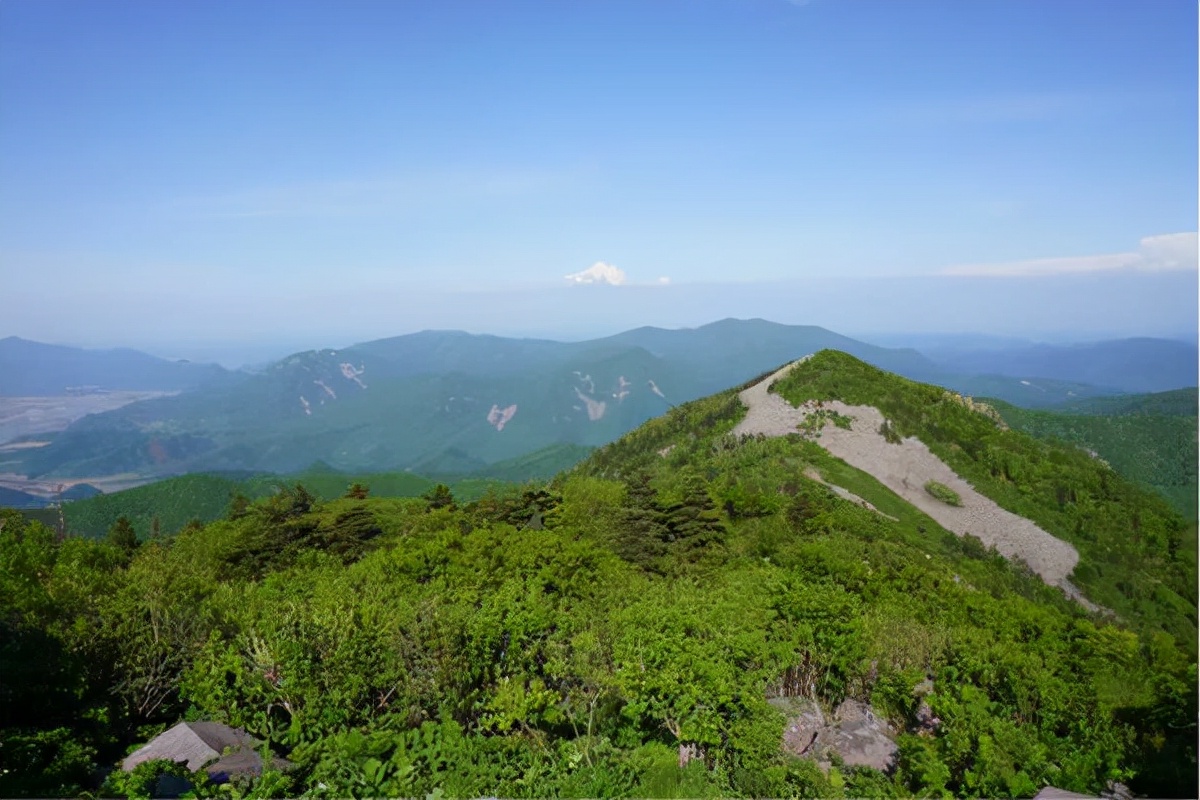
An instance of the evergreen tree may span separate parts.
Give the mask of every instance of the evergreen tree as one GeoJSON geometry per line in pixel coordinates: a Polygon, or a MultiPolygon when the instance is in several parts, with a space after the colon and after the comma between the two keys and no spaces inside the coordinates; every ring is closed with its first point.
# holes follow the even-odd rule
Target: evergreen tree
{"type": "Polygon", "coordinates": [[[321,532],[320,537],[322,547],[332,553],[339,556],[347,563],[357,560],[369,550],[369,542],[379,536],[382,532],[374,513],[369,507],[357,506],[336,516],[332,527],[321,532]]]}
{"type": "Polygon", "coordinates": [[[663,512],[659,505],[657,493],[650,483],[648,473],[641,473],[628,485],[625,505],[622,510],[619,527],[614,543],[614,549],[624,560],[652,571],[660,571],[658,562],[667,553],[667,539],[669,532],[663,512]]]}
{"type": "Polygon", "coordinates": [[[226,563],[235,575],[255,577],[289,562],[299,549],[311,545],[321,522],[313,512],[318,499],[299,482],[292,487],[283,487],[262,503],[249,507],[256,523],[247,529],[247,534],[243,541],[226,556],[226,563]]]}
{"type": "Polygon", "coordinates": [[[562,500],[561,496],[550,492],[543,487],[534,488],[530,487],[525,489],[519,496],[513,497],[503,515],[503,521],[516,527],[537,530],[556,528],[558,520],[558,510],[562,500]]]}
{"type": "Polygon", "coordinates": [[[237,520],[243,518],[249,513],[250,501],[242,492],[238,491],[233,496],[231,500],[229,510],[227,515],[230,520],[237,520]]]}
{"type": "Polygon", "coordinates": [[[422,496],[429,504],[429,510],[446,509],[453,511],[457,506],[451,490],[444,484],[440,483],[422,496]]]}
{"type": "Polygon", "coordinates": [[[710,546],[724,542],[726,527],[719,511],[708,492],[704,481],[697,475],[689,475],[685,478],[683,500],[665,509],[668,547],[673,554],[686,561],[694,561],[710,546]]]}
{"type": "Polygon", "coordinates": [[[127,557],[131,557],[139,545],[137,535],[131,522],[126,516],[122,515],[113,524],[108,531],[107,538],[108,543],[122,551],[127,557]]]}
{"type": "Polygon", "coordinates": [[[344,497],[350,499],[365,500],[369,495],[369,486],[355,481],[347,490],[344,497]]]}

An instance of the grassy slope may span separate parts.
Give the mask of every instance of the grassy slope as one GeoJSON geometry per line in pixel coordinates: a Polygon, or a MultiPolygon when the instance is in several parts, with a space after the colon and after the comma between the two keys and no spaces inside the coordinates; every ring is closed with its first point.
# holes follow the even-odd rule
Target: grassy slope
{"type": "Polygon", "coordinates": [[[1195,524],[1189,524],[1157,496],[1129,482],[1082,451],[1039,440],[1017,431],[1004,430],[988,417],[969,409],[957,395],[935,386],[920,384],[880,371],[842,353],[826,351],[798,366],[774,389],[795,405],[809,399],[832,399],[878,407],[904,435],[915,435],[978,490],[1006,509],[1033,520],[1049,532],[1075,545],[1082,557],[1073,578],[1091,599],[1135,621],[1164,628],[1181,642],[1196,642],[1195,524]]]}

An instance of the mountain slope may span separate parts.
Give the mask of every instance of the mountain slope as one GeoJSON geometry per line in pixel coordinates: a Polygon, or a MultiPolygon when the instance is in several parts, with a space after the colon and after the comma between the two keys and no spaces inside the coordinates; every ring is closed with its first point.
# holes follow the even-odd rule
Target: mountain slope
{"type": "Polygon", "coordinates": [[[1196,605],[1196,577],[1193,565],[1184,554],[1196,554],[1195,530],[1167,508],[1163,502],[1119,478],[1110,468],[1080,451],[1046,443],[996,425],[994,417],[975,411],[969,402],[939,387],[918,384],[881,372],[846,355],[830,351],[797,366],[775,389],[793,404],[809,400],[836,400],[879,408],[900,436],[916,436],[976,489],[1010,511],[1028,519],[1079,549],[1081,560],[1073,575],[1076,583],[1092,601],[1144,621],[1174,619],[1169,632],[1190,641],[1195,639],[1196,605]],[[1164,608],[1183,610],[1182,618],[1164,612],[1164,608]]]}
{"type": "Polygon", "coordinates": [[[20,509],[28,509],[41,508],[48,505],[49,501],[42,497],[25,492],[4,487],[0,487],[0,507],[20,509]]]}
{"type": "Polygon", "coordinates": [[[696,330],[636,332],[589,342],[565,343],[469,335],[457,332],[428,332],[365,343],[349,348],[298,353],[235,383],[149,401],[80,420],[49,444],[23,457],[29,475],[85,476],[129,471],[152,475],[235,469],[292,473],[319,459],[343,470],[372,471],[409,468],[426,473],[477,473],[493,464],[559,445],[590,447],[601,445],[678,403],[742,380],[777,362],[781,354],[836,341],[884,364],[927,371],[929,365],[911,351],[895,352],[858,343],[819,328],[729,320],[696,330]]]}
{"type": "MultiPolygon", "coordinates": [[[[715,377],[727,375],[739,364],[748,363],[761,370],[795,358],[798,354],[811,353],[824,349],[837,349],[854,355],[881,368],[911,376],[928,379],[946,372],[913,349],[895,349],[879,347],[847,337],[817,326],[785,325],[758,319],[744,320],[726,319],[692,329],[669,330],[651,327],[644,327],[615,335],[607,340],[635,345],[673,362],[711,371],[715,377]]],[[[721,390],[749,375],[743,375],[735,380],[715,384],[706,394],[721,390]]]]}
{"type": "Polygon", "coordinates": [[[560,443],[595,447],[669,408],[668,397],[687,396],[691,390],[680,372],[641,350],[603,345],[516,373],[487,376],[460,373],[400,375],[394,364],[371,350],[321,351],[297,354],[234,386],[140,403],[79,421],[49,445],[26,456],[29,473],[89,474],[133,470],[156,472],[238,469],[291,472],[319,459],[340,469],[364,471],[411,468],[427,472],[467,473],[560,443]]]}
{"type": "Polygon", "coordinates": [[[1198,392],[1196,387],[1168,391],[1130,396],[1100,397],[1068,402],[1050,407],[1044,410],[1072,414],[1101,415],[1197,416],[1198,392]]]}
{"type": "Polygon", "coordinates": [[[38,343],[14,337],[0,338],[0,396],[44,396],[65,394],[71,387],[110,390],[173,391],[192,389],[211,382],[230,378],[230,373],[216,365],[165,360],[132,349],[93,350],[38,343]]]}
{"type": "Polygon", "coordinates": [[[1194,521],[1197,515],[1198,418],[1196,412],[1196,389],[1188,389],[1154,394],[1080,401],[1046,410],[1024,409],[1002,403],[994,404],[1005,421],[1014,428],[1041,438],[1050,438],[1081,447],[1105,461],[1124,477],[1158,491],[1180,513],[1194,521]]]}
{"type": "Polygon", "coordinates": [[[126,472],[152,477],[195,471],[246,470],[292,473],[319,459],[349,472],[413,469],[423,473],[479,473],[491,465],[555,446],[594,447],[609,441],[676,404],[715,392],[801,354],[836,346],[882,368],[974,393],[1042,406],[1095,393],[1096,388],[1056,381],[1000,377],[974,378],[946,373],[915,351],[878,348],[814,326],[786,326],[759,320],[725,320],[698,328],[672,331],[646,327],[595,341],[567,343],[430,331],[335,349],[297,353],[260,371],[172,397],[149,400],[81,419],[45,446],[21,453],[21,468],[30,476],[84,477],[126,472]]]}
{"type": "MultiPolygon", "coordinates": [[[[1040,440],[997,424],[997,414],[941,387],[917,383],[879,370],[842,352],[823,351],[793,368],[773,389],[795,406],[808,401],[838,400],[853,405],[872,406],[882,412],[897,435],[916,437],[972,487],[1004,509],[1025,518],[1078,550],[1080,559],[1071,579],[1090,600],[1140,624],[1161,625],[1179,642],[1196,640],[1196,530],[1158,497],[1120,477],[1112,469],[1077,448],[1040,440]]],[[[699,460],[703,470],[706,450],[737,453],[738,448],[722,439],[746,413],[732,390],[674,411],[637,429],[594,454],[578,468],[587,474],[628,480],[640,470],[656,472],[699,460]]],[[[794,469],[778,473],[773,485],[756,487],[757,502],[775,506],[783,482],[797,480],[794,469]]],[[[797,441],[797,460],[812,449],[797,441]]]]}

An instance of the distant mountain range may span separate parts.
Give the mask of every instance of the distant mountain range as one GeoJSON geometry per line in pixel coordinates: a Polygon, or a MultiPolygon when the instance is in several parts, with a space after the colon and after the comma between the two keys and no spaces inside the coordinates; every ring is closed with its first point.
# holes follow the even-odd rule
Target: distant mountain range
{"type": "Polygon", "coordinates": [[[1042,378],[1086,384],[1132,393],[1154,393],[1198,385],[1198,352],[1195,344],[1171,340],[1147,338],[1132,338],[1098,343],[1071,345],[1040,345],[948,351],[927,350],[929,357],[945,372],[961,374],[987,374],[1023,378],[1042,378]]]}
{"type": "Polygon", "coordinates": [[[90,350],[35,342],[15,337],[0,338],[0,397],[64,395],[72,392],[101,390],[178,391],[191,389],[229,377],[231,373],[219,366],[161,359],[132,349],[90,350]]]}
{"type": "Polygon", "coordinates": [[[320,460],[339,470],[366,471],[409,469],[425,474],[480,473],[492,466],[554,447],[588,448],[604,444],[675,405],[733,386],[803,355],[825,349],[842,350],[880,368],[977,396],[992,396],[1023,406],[1043,406],[1119,392],[1128,386],[1188,380],[1176,342],[1142,340],[1093,346],[1091,350],[1066,348],[999,359],[996,352],[936,360],[914,350],[877,347],[821,328],[727,319],[694,329],[640,328],[602,339],[572,343],[430,331],[289,356],[254,374],[163,360],[128,351],[77,351],[11,339],[0,341],[0,375],[8,376],[18,362],[20,377],[4,385],[56,392],[81,383],[114,388],[185,389],[180,395],[146,400],[77,420],[45,446],[7,452],[3,471],[70,478],[132,473],[155,476],[214,470],[299,471],[320,460]],[[1024,364],[1045,369],[1010,376],[1001,372],[1024,364]],[[48,358],[44,371],[34,354],[48,358]]]}

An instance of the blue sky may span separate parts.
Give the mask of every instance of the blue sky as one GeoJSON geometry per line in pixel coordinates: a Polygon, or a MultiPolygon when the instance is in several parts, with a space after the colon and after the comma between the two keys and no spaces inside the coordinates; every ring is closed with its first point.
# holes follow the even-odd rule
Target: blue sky
{"type": "Polygon", "coordinates": [[[327,346],[432,327],[570,337],[606,333],[641,324],[692,325],[727,316],[757,316],[854,332],[904,329],[1089,336],[1196,331],[1197,131],[1197,11],[1191,0],[1143,2],[891,2],[747,0],[669,2],[62,2],[7,0],[0,4],[0,294],[8,296],[0,334],[89,345],[131,345],[194,356],[242,340],[268,347],[327,346]]]}

